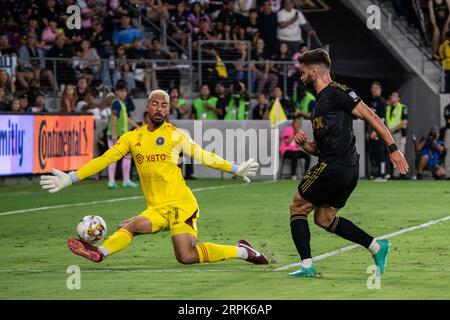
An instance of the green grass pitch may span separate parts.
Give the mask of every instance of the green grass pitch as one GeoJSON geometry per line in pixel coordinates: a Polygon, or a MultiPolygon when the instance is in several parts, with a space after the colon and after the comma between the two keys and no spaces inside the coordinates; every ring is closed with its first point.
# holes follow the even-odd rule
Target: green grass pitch
{"type": "MultiPolygon", "coordinates": [[[[199,240],[233,245],[241,238],[246,239],[269,256],[272,263],[268,266],[257,266],[238,260],[207,264],[185,266],[176,262],[168,232],[136,237],[130,247],[97,265],[70,253],[65,244],[67,237],[74,236],[77,221],[86,214],[98,214],[106,220],[110,235],[121,220],[136,215],[145,208],[144,200],[140,198],[104,203],[103,200],[140,196],[140,190],[121,189],[108,191],[105,180],[83,182],[54,195],[40,190],[37,184],[30,186],[0,186],[0,299],[300,299],[450,299],[449,220],[390,238],[393,245],[386,274],[381,278],[381,289],[367,289],[367,269],[373,262],[368,252],[361,248],[335,255],[320,261],[316,265],[322,276],[315,279],[289,279],[286,271],[274,271],[275,268],[298,262],[298,257],[290,235],[288,206],[298,183],[290,181],[268,183],[257,182],[247,185],[236,180],[198,180],[189,183],[200,203],[199,240]],[[78,265],[81,270],[81,290],[68,290],[66,284],[68,276],[66,270],[69,265],[78,265]],[[67,204],[71,206],[5,215],[1,213],[18,210],[67,204]],[[91,201],[99,201],[90,205],[71,205],[91,201]],[[207,188],[221,185],[219,189],[207,188]]],[[[375,236],[391,233],[450,215],[450,183],[446,181],[390,181],[385,183],[361,182],[340,214],[350,219],[375,236]]],[[[317,256],[352,244],[315,227],[310,216],[313,255],[317,256]]]]}

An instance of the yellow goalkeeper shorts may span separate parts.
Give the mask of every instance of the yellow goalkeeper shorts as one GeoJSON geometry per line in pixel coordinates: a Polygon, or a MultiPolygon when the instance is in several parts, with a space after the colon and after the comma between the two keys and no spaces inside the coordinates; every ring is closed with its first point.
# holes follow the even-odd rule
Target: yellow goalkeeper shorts
{"type": "Polygon", "coordinates": [[[195,201],[191,203],[175,204],[165,205],[147,208],[146,210],[138,215],[148,218],[152,224],[152,229],[151,233],[156,233],[161,231],[170,230],[171,235],[172,237],[178,234],[187,233],[197,237],[198,233],[197,228],[197,220],[199,216],[199,210],[198,205],[195,201]]]}

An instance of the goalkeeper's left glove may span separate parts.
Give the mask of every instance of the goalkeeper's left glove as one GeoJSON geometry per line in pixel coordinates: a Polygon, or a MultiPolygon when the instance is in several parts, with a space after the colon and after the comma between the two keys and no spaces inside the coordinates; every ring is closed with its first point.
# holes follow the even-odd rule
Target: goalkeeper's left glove
{"type": "Polygon", "coordinates": [[[48,189],[49,193],[53,193],[57,192],[66,187],[72,185],[73,181],[72,177],[70,175],[63,172],[57,169],[53,168],[50,173],[53,175],[45,175],[41,176],[40,183],[43,189],[48,189]]]}
{"type": "Polygon", "coordinates": [[[232,173],[234,173],[234,175],[239,177],[243,179],[246,183],[250,183],[252,181],[247,177],[252,177],[256,176],[256,173],[259,167],[259,164],[252,159],[249,159],[249,160],[239,165],[233,165],[232,169],[232,173]]]}

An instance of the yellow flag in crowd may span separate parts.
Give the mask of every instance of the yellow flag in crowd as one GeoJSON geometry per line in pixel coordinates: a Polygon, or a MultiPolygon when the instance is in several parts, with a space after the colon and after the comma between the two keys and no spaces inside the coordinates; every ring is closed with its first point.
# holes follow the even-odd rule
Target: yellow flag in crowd
{"type": "Polygon", "coordinates": [[[276,99],[273,104],[270,110],[269,116],[270,118],[271,126],[273,127],[277,124],[279,125],[284,122],[287,121],[287,118],[283,108],[280,103],[278,98],[276,99]]]}
{"type": "Polygon", "coordinates": [[[217,55],[216,58],[216,70],[220,78],[228,78],[228,74],[227,69],[221,58],[217,55]]]}

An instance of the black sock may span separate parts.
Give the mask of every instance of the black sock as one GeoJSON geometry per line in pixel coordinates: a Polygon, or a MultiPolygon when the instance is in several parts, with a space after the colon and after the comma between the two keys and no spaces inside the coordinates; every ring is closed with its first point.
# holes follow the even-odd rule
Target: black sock
{"type": "Polygon", "coordinates": [[[361,229],[350,221],[342,217],[336,216],[330,226],[326,230],[339,236],[345,239],[361,245],[366,248],[368,248],[372,242],[374,238],[361,229]]]}
{"type": "Polygon", "coordinates": [[[307,217],[303,215],[295,215],[291,217],[290,222],[292,238],[294,242],[298,252],[302,260],[311,258],[310,241],[310,232],[307,217]]]}

